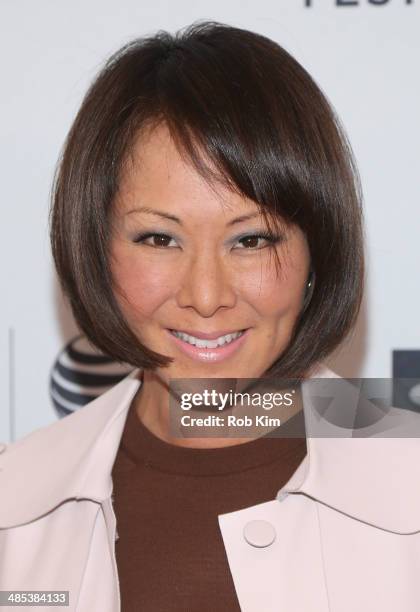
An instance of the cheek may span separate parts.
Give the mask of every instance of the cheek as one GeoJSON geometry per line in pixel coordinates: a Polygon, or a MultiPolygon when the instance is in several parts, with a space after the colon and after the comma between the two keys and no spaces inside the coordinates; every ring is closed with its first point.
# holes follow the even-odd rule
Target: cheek
{"type": "Polygon", "coordinates": [[[164,303],[169,299],[173,291],[171,284],[174,280],[174,276],[165,271],[165,267],[149,261],[139,261],[132,257],[123,257],[117,253],[112,264],[112,269],[116,298],[123,312],[130,320],[135,321],[150,317],[164,303]]]}
{"type": "Polygon", "coordinates": [[[288,314],[292,315],[300,311],[302,300],[302,293],[305,281],[305,270],[302,268],[301,270],[283,265],[277,276],[274,269],[270,273],[262,274],[258,273],[248,278],[246,283],[243,286],[243,297],[261,316],[268,317],[276,317],[288,314]]]}

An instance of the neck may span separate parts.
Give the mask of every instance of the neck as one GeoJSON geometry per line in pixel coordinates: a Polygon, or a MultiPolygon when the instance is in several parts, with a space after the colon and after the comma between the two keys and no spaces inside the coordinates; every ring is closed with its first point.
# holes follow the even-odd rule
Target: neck
{"type": "MultiPolygon", "coordinates": [[[[258,432],[254,427],[255,435],[228,437],[229,431],[227,428],[225,437],[214,437],[213,435],[205,437],[191,437],[191,428],[174,426],[173,421],[171,427],[169,400],[171,395],[171,407],[175,401],[175,414],[180,415],[183,411],[174,396],[170,394],[168,386],[154,372],[147,370],[142,370],[142,383],[139,390],[133,400],[135,412],[145,427],[158,438],[172,445],[189,448],[201,448],[206,449],[227,447],[246,443],[268,434],[279,426],[260,427],[258,432]]],[[[285,422],[302,409],[302,399],[299,391],[296,399],[291,406],[282,408],[281,421],[285,422]]],[[[249,405],[246,409],[250,415],[255,413],[255,408],[249,405]]],[[[245,414],[243,405],[240,417],[245,414]]],[[[195,416],[203,417],[206,415],[200,413],[195,416]]],[[[211,415],[216,415],[216,411],[212,411],[211,415]]],[[[282,389],[282,394],[289,390],[282,389]]],[[[237,409],[234,405],[233,410],[237,409]]],[[[259,414],[266,411],[262,410],[259,414]]]]}

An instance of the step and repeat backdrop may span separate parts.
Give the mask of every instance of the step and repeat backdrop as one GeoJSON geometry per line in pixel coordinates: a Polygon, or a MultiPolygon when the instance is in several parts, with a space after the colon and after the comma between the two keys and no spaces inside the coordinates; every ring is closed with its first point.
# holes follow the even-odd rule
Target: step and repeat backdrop
{"type": "MultiPolygon", "coordinates": [[[[210,19],[259,32],[279,42],[299,60],[323,89],[344,123],[358,163],[364,191],[367,245],[366,293],[357,326],[346,344],[329,358],[326,364],[344,377],[420,378],[420,192],[418,182],[420,167],[420,87],[419,76],[420,48],[420,0],[292,0],[247,2],[243,0],[169,1],[120,0],[118,6],[109,0],[74,1],[70,3],[22,0],[0,5],[2,84],[1,107],[2,217],[1,248],[2,278],[0,366],[0,440],[9,442],[67,415],[117,382],[133,368],[113,362],[90,348],[77,328],[59,288],[52,263],[48,234],[49,198],[54,169],[62,144],[88,85],[109,55],[129,40],[163,29],[173,32],[199,19],[210,19]]],[[[400,383],[393,396],[400,406],[417,407],[418,394],[400,383]]]]}

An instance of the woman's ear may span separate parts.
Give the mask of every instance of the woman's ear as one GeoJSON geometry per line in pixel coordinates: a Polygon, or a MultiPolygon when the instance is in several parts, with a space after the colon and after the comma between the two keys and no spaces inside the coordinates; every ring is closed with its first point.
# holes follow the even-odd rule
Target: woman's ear
{"type": "Polygon", "coordinates": [[[315,272],[311,269],[308,279],[305,292],[305,295],[302,308],[301,315],[305,311],[309,304],[311,300],[313,293],[315,282],[315,272]]]}

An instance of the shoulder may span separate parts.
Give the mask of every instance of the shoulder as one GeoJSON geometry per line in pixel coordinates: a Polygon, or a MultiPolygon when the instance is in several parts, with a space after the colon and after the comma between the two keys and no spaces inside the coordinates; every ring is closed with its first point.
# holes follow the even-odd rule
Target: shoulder
{"type": "Polygon", "coordinates": [[[95,499],[101,499],[108,494],[109,475],[119,442],[131,400],[139,387],[138,370],[134,370],[126,378],[82,408],[44,427],[38,429],[12,443],[3,445],[0,455],[0,489],[2,493],[2,499],[0,503],[0,527],[28,520],[50,509],[65,499],[87,495],[95,499]]]}

